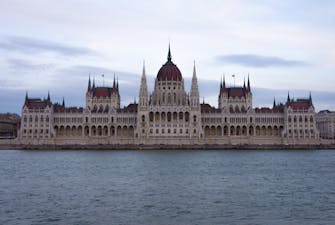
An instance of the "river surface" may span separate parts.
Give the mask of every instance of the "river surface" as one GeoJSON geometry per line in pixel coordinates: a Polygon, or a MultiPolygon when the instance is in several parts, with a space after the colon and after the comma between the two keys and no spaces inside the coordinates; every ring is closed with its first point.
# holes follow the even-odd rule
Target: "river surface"
{"type": "Polygon", "coordinates": [[[2,150],[0,154],[0,224],[76,224],[80,225],[103,224],[130,225],[134,224],[157,225],[175,225],[202,224],[206,225],[223,224],[335,224],[335,150],[263,151],[143,151],[28,151],[2,150]]]}

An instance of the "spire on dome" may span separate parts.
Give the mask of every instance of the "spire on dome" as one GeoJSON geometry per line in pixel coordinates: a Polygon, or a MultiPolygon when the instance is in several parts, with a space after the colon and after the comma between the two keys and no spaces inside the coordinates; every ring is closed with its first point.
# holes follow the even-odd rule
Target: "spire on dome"
{"type": "Polygon", "coordinates": [[[171,55],[170,46],[170,42],[169,45],[168,54],[167,58],[168,62],[171,62],[172,58],[171,55]]]}

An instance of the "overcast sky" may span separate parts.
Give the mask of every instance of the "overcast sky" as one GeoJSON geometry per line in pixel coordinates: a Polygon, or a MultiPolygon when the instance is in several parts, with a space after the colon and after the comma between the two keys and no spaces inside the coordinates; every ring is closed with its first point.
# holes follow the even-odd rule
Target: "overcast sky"
{"type": "Polygon", "coordinates": [[[30,97],[46,97],[49,90],[52,100],[56,102],[65,97],[66,105],[84,106],[85,93],[89,74],[96,79],[97,85],[103,85],[101,74],[105,74],[105,84],[112,84],[113,74],[119,77],[122,105],[126,105],[137,98],[143,61],[145,60],[149,88],[152,92],[154,79],[161,65],[165,63],[168,45],[170,40],[173,61],[180,69],[186,82],[187,92],[190,87],[189,79],[192,74],[193,61],[196,61],[201,98],[216,106],[221,75],[225,74],[227,83],[234,84],[232,74],[236,74],[236,85],[242,85],[244,77],[250,76],[255,106],[271,106],[274,96],[277,101],[285,101],[288,92],[295,97],[308,97],[311,90],[316,109],[335,109],[335,28],[335,1],[325,0],[316,1],[308,0],[266,0],[236,0],[232,1],[218,0],[163,1],[155,0],[140,1],[66,0],[51,1],[41,0],[1,0],[0,8],[0,112],[20,112],[27,89],[30,97]]]}

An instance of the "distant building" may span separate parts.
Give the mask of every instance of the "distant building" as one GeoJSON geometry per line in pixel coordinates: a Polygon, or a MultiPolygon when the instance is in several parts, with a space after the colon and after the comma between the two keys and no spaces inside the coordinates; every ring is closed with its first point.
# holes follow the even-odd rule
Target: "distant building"
{"type": "Polygon", "coordinates": [[[12,139],[17,137],[18,133],[19,126],[20,122],[20,117],[16,114],[7,113],[5,114],[0,114],[0,139],[12,139]]]}
{"type": "Polygon", "coordinates": [[[252,92],[249,77],[246,83],[238,87],[227,87],[224,78],[218,86],[218,109],[204,102],[200,104],[196,69],[194,64],[192,81],[190,91],[186,91],[183,78],[179,69],[172,61],[171,53],[169,48],[167,61],[158,72],[153,91],[149,92],[147,85],[146,75],[144,65],[139,90],[139,103],[135,102],[121,108],[120,103],[119,84],[115,79],[112,87],[99,87],[89,78],[86,96],[86,108],[66,107],[64,100],[62,104],[52,104],[49,93],[47,99],[32,99],[27,95],[22,110],[22,123],[20,135],[20,143],[35,144],[47,143],[56,144],[304,144],[313,144],[319,142],[319,134],[316,128],[315,111],[311,98],[292,100],[289,95],[285,104],[273,102],[273,108],[253,108],[252,92]]]}
{"type": "Polygon", "coordinates": [[[316,119],[317,127],[320,133],[320,137],[324,139],[335,139],[335,112],[334,112],[327,110],[322,110],[324,111],[320,111],[316,116],[316,119]]]}

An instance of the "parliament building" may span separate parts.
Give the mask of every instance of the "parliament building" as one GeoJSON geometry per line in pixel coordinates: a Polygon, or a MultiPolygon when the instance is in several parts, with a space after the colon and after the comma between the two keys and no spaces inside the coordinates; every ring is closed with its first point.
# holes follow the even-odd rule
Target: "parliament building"
{"type": "Polygon", "coordinates": [[[149,93],[144,65],[140,83],[138,101],[123,107],[120,106],[120,94],[118,81],[114,79],[113,87],[98,86],[89,78],[86,94],[86,108],[66,107],[63,100],[62,104],[52,102],[49,95],[43,99],[29,98],[27,93],[22,110],[21,125],[19,133],[19,143],[37,145],[42,144],[65,145],[194,145],[234,145],[293,144],[316,144],[320,141],[315,119],[315,111],[312,101],[311,95],[304,99],[291,99],[288,94],[286,103],[278,103],[274,102],[272,107],[254,108],[252,91],[249,78],[243,86],[235,87],[227,87],[224,78],[221,82],[218,94],[218,108],[200,101],[196,69],[194,64],[191,86],[188,92],[184,84],[184,80],[181,72],[173,62],[169,48],[167,60],[157,73],[153,91],[149,93]]]}

